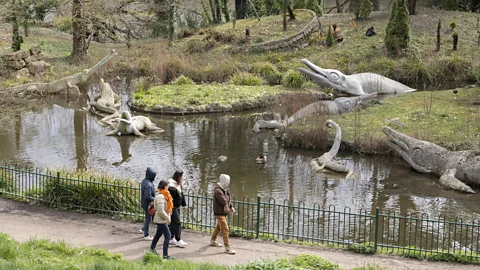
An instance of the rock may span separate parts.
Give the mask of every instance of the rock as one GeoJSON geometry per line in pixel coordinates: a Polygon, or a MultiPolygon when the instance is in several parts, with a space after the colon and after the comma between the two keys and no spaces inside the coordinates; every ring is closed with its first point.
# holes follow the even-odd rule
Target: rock
{"type": "Polygon", "coordinates": [[[16,79],[18,79],[28,77],[30,76],[30,73],[28,69],[27,68],[23,68],[21,69],[14,73],[16,74],[14,75],[16,79]]]}
{"type": "Polygon", "coordinates": [[[19,51],[5,55],[3,58],[8,61],[18,61],[23,59],[29,56],[30,55],[29,51],[26,51],[22,50],[20,51],[19,51]]]}
{"type": "Polygon", "coordinates": [[[36,61],[36,62],[29,63],[27,67],[31,74],[35,76],[41,74],[43,74],[50,66],[51,65],[43,61],[36,61]]]}
{"type": "Polygon", "coordinates": [[[223,155],[222,155],[218,157],[218,161],[221,162],[226,162],[227,158],[227,156],[223,155]]]}
{"type": "Polygon", "coordinates": [[[8,67],[13,69],[15,70],[19,70],[25,67],[26,65],[26,64],[23,60],[19,59],[21,60],[15,60],[7,61],[6,63],[8,67]]]}
{"type": "Polygon", "coordinates": [[[32,55],[30,56],[29,56],[24,59],[23,59],[27,65],[28,64],[29,64],[33,62],[40,61],[40,56],[38,55],[32,55]]]}
{"type": "Polygon", "coordinates": [[[35,46],[31,47],[29,51],[30,55],[37,55],[41,53],[41,48],[38,46],[35,46]]]}

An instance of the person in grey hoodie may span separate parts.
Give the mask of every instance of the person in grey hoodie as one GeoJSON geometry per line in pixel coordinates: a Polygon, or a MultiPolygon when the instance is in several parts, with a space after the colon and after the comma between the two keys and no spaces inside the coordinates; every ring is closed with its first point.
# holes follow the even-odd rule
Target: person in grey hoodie
{"type": "Polygon", "coordinates": [[[155,169],[151,167],[147,167],[145,179],[142,180],[141,187],[141,207],[145,213],[145,218],[144,225],[141,230],[144,234],[144,240],[151,241],[153,238],[149,236],[150,226],[151,221],[152,223],[152,216],[148,212],[148,207],[150,203],[154,201],[156,193],[155,188],[153,182],[155,179],[157,173],[155,169]]]}

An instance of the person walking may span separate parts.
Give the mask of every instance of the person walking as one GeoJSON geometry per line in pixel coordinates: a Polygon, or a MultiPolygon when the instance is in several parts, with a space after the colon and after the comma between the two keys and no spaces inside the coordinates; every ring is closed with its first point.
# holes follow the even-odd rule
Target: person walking
{"type": "Polygon", "coordinates": [[[173,203],[174,207],[169,228],[172,235],[172,239],[170,240],[170,244],[172,244],[182,248],[186,247],[188,244],[181,239],[181,231],[180,208],[181,205],[185,210],[186,206],[186,203],[184,195],[182,191],[183,171],[177,170],[173,175],[168,181],[169,185],[168,189],[173,199],[173,203]]]}
{"type": "Polygon", "coordinates": [[[153,221],[157,226],[156,232],[151,244],[150,250],[155,253],[158,254],[156,250],[156,246],[159,240],[162,235],[164,236],[163,251],[163,259],[171,259],[168,253],[169,243],[171,236],[170,231],[168,227],[171,221],[171,216],[173,209],[173,200],[168,190],[168,182],[165,180],[161,180],[158,186],[158,193],[155,197],[154,202],[155,213],[153,221]]]}
{"type": "Polygon", "coordinates": [[[230,247],[229,238],[229,230],[226,217],[231,213],[235,213],[235,210],[233,206],[230,201],[230,191],[229,193],[230,176],[226,174],[221,174],[219,178],[219,182],[215,184],[213,192],[213,206],[214,214],[217,220],[217,224],[215,229],[211,237],[210,246],[220,247],[223,245],[216,241],[218,234],[221,233],[223,238],[223,242],[225,247],[225,252],[232,255],[237,252],[230,247]]]}
{"type": "Polygon", "coordinates": [[[145,216],[144,224],[141,230],[144,234],[144,240],[149,241],[153,239],[149,234],[150,230],[150,224],[152,221],[152,216],[148,212],[148,208],[149,204],[153,202],[155,197],[155,188],[153,182],[155,178],[157,173],[155,169],[151,167],[147,167],[145,179],[142,180],[141,185],[141,208],[144,210],[145,216]]]}

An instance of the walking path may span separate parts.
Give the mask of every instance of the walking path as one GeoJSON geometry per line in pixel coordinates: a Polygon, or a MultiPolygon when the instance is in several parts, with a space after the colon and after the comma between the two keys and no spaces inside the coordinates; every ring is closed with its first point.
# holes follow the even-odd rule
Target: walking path
{"type": "MultiPolygon", "coordinates": [[[[24,241],[34,236],[54,240],[63,240],[73,245],[83,245],[105,248],[114,253],[122,253],[126,259],[133,260],[140,259],[151,243],[142,239],[143,235],[138,231],[143,224],[126,221],[103,218],[93,215],[59,211],[39,205],[20,203],[0,198],[0,232],[8,234],[18,241],[24,241]]],[[[170,247],[169,254],[176,259],[184,259],[196,262],[208,262],[228,265],[245,264],[253,260],[263,259],[274,260],[278,258],[294,256],[302,254],[313,254],[335,263],[346,269],[373,263],[391,269],[454,269],[459,270],[478,269],[478,266],[422,261],[393,256],[379,255],[368,256],[345,251],[319,247],[312,247],[281,243],[275,243],[258,240],[247,240],[236,238],[231,238],[231,245],[237,252],[236,256],[223,253],[223,248],[209,247],[209,234],[195,231],[183,230],[182,237],[188,244],[187,248],[170,247]]]]}

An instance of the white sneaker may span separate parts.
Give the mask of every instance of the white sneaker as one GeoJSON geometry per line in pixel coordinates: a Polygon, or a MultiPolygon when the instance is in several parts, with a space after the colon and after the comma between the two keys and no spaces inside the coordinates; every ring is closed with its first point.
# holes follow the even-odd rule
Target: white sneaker
{"type": "Polygon", "coordinates": [[[210,242],[210,246],[220,247],[224,246],[216,241],[212,240],[211,240],[210,242]]]}
{"type": "Polygon", "coordinates": [[[176,246],[183,248],[187,246],[187,242],[186,244],[183,240],[180,240],[176,242],[176,246]]]}
{"type": "Polygon", "coordinates": [[[149,236],[147,236],[143,238],[145,241],[152,241],[153,239],[153,237],[149,236]]]}
{"type": "Polygon", "coordinates": [[[171,245],[176,245],[177,243],[178,242],[174,239],[171,239],[169,243],[171,245]]]}
{"type": "Polygon", "coordinates": [[[230,247],[225,247],[225,253],[230,254],[236,254],[236,251],[234,250],[230,247]]]}

